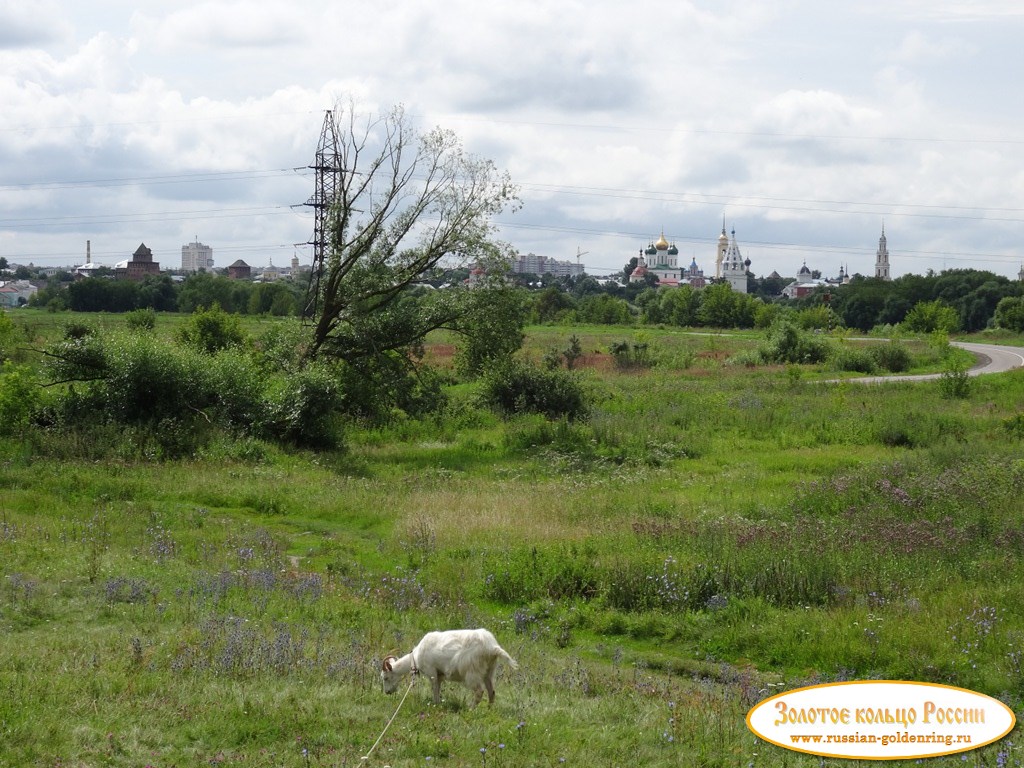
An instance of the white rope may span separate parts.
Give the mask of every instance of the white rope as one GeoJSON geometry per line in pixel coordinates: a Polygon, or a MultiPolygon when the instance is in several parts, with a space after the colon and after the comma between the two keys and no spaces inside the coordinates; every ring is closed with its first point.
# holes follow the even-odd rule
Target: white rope
{"type": "Polygon", "coordinates": [[[379,744],[397,716],[408,695],[416,681],[415,673],[410,679],[410,683],[398,706],[382,732],[368,752],[360,759],[363,761],[368,761],[370,756],[379,744]]]}

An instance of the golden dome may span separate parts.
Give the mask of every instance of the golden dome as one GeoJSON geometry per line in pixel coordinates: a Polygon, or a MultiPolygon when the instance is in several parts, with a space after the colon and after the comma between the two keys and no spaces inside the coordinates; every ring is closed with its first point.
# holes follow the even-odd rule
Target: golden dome
{"type": "Polygon", "coordinates": [[[663,231],[658,241],[655,242],[656,249],[660,251],[668,249],[669,245],[668,241],[664,237],[663,231]]]}

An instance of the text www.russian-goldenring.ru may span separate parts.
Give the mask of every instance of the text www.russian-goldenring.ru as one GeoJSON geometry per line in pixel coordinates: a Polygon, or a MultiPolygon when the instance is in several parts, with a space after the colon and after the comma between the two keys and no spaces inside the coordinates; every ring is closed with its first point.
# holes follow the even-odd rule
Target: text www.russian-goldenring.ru
{"type": "Polygon", "coordinates": [[[948,747],[957,744],[971,744],[971,736],[967,734],[912,734],[905,731],[901,733],[885,734],[840,734],[790,735],[791,742],[795,745],[848,744],[877,744],[884,747],[895,744],[941,744],[948,747]]]}

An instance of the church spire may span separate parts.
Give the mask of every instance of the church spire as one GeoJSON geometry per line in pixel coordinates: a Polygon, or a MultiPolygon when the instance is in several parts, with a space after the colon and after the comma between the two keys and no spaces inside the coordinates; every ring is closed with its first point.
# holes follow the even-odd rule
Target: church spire
{"type": "Polygon", "coordinates": [[[882,230],[876,255],[875,276],[877,279],[890,280],[889,253],[887,247],[887,243],[884,228],[884,220],[882,226],[882,230]]]}

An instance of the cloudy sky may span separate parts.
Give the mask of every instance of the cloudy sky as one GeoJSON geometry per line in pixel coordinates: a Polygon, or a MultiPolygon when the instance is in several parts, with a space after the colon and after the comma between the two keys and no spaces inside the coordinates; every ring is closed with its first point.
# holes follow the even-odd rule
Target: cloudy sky
{"type": "Polygon", "coordinates": [[[114,264],[145,242],[164,267],[180,266],[181,246],[196,239],[213,247],[218,268],[241,258],[253,266],[311,260],[310,172],[325,110],[349,98],[369,115],[401,103],[420,126],[452,128],[471,152],[491,159],[520,185],[523,207],[501,218],[501,237],[523,252],[583,261],[591,273],[611,273],[662,233],[710,272],[723,218],[758,275],[794,275],[803,262],[831,277],[841,266],[870,275],[883,222],[894,275],[977,267],[1015,278],[1024,260],[1024,44],[1024,6],[1017,0],[862,0],[858,4],[808,0],[562,0],[434,0],[299,0],[162,1],[0,0],[0,254],[15,263],[82,264],[88,239],[96,262],[114,264]]]}

